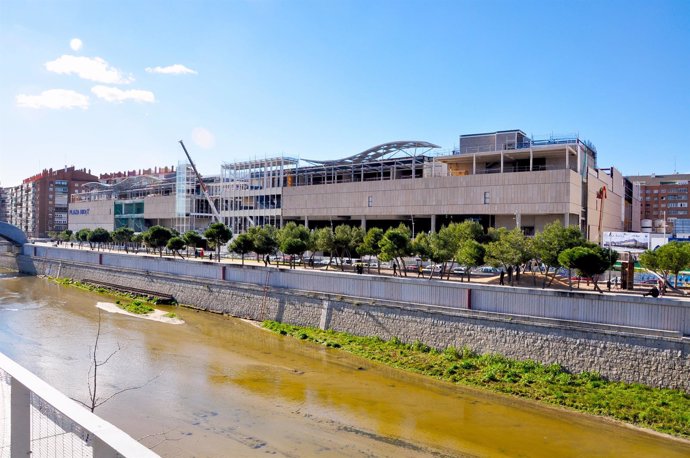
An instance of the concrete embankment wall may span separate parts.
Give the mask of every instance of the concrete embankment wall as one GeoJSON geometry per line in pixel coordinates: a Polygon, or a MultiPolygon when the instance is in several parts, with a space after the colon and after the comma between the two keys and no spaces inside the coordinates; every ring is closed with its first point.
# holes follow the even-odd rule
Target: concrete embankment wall
{"type": "MultiPolygon", "coordinates": [[[[559,363],[572,372],[595,371],[610,379],[641,383],[652,386],[680,388],[690,393],[690,340],[683,337],[689,305],[668,299],[655,302],[640,298],[618,298],[609,304],[626,324],[617,324],[597,307],[607,307],[600,295],[554,293],[549,291],[449,283],[412,279],[381,278],[328,272],[295,271],[255,266],[220,265],[207,262],[171,260],[85,251],[48,249],[44,251],[24,247],[26,255],[17,257],[24,269],[47,275],[101,281],[172,294],[179,302],[196,308],[257,320],[270,319],[292,324],[318,327],[360,335],[376,335],[385,339],[395,336],[408,343],[417,340],[438,348],[467,346],[480,353],[493,352],[519,359],[532,359],[545,363],[559,363]],[[545,305],[540,306],[543,313],[525,313],[521,302],[551,304],[542,295],[547,294],[569,314],[601,316],[600,322],[550,316],[556,314],[545,305]],[[514,297],[512,311],[476,310],[483,306],[481,293],[493,291],[514,297]],[[349,285],[352,292],[361,292],[363,282],[369,282],[370,296],[319,291],[313,286],[316,281],[326,290],[349,285]],[[646,315],[656,328],[630,325],[646,315]],[[378,297],[387,293],[391,298],[407,293],[412,300],[385,300],[378,297]],[[658,320],[658,314],[679,317],[675,323],[658,320]],[[424,301],[424,292],[439,288],[436,294],[428,294],[430,304],[424,301]],[[444,298],[456,300],[451,304],[437,305],[444,298]],[[626,300],[635,313],[626,313],[626,300]]],[[[494,307],[511,307],[511,300],[497,295],[501,304],[488,304],[494,307]]]]}

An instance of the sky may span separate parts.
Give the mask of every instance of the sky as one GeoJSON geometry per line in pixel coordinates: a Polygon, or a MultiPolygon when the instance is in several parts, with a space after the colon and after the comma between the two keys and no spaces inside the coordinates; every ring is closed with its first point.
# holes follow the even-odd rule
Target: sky
{"type": "Polygon", "coordinates": [[[428,140],[447,150],[457,147],[460,134],[519,129],[536,138],[575,134],[597,146],[599,167],[614,166],[627,175],[690,172],[690,1],[607,1],[321,0],[165,0],[61,0],[0,0],[0,186],[13,186],[44,169],[75,165],[95,174],[174,165],[185,158],[178,140],[183,140],[202,175],[219,175],[221,163],[285,155],[305,159],[339,159],[392,140],[428,140]]]}

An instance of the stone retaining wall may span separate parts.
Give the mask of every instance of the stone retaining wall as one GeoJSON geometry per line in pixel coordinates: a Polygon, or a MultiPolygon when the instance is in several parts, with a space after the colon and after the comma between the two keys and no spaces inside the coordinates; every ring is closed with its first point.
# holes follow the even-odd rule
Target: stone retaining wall
{"type": "Polygon", "coordinates": [[[160,274],[19,256],[19,262],[24,265],[32,263],[36,273],[82,280],[94,280],[171,294],[181,303],[190,307],[259,321],[268,319],[291,324],[343,331],[357,335],[378,336],[385,339],[395,336],[406,342],[420,341],[438,349],[466,346],[480,353],[497,353],[515,359],[531,359],[545,363],[558,363],[571,372],[596,371],[608,379],[640,383],[651,386],[677,388],[690,392],[690,339],[680,337],[676,334],[662,332],[645,335],[628,328],[605,327],[567,322],[528,320],[524,317],[465,310],[450,310],[438,307],[370,300],[360,298],[268,287],[227,281],[200,279],[176,275],[160,274]]]}

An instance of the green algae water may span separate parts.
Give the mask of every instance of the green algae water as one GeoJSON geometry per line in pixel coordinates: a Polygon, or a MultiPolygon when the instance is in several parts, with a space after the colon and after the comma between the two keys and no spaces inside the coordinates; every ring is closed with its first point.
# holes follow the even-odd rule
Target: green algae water
{"type": "Polygon", "coordinates": [[[100,371],[99,385],[103,396],[128,387],[143,387],[120,394],[95,411],[161,455],[175,457],[277,456],[312,457],[384,457],[447,456],[562,457],[601,456],[672,457],[690,456],[690,443],[616,424],[606,420],[547,407],[527,401],[451,385],[382,366],[339,351],[273,334],[249,323],[232,318],[180,308],[158,307],[176,313],[186,324],[174,325],[100,311],[95,305],[105,300],[102,296],[58,285],[39,278],[0,276],[0,350],[72,398],[86,399],[90,349],[94,342],[100,314],[102,330],[99,344],[104,357],[120,346],[121,350],[100,371]]]}

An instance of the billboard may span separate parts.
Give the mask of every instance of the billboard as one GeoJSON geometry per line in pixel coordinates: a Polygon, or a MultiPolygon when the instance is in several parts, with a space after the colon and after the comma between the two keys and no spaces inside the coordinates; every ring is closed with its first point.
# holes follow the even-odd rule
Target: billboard
{"type": "Polygon", "coordinates": [[[617,251],[641,251],[649,249],[650,233],[624,232],[615,232],[607,231],[603,233],[603,247],[609,247],[617,251]]]}

